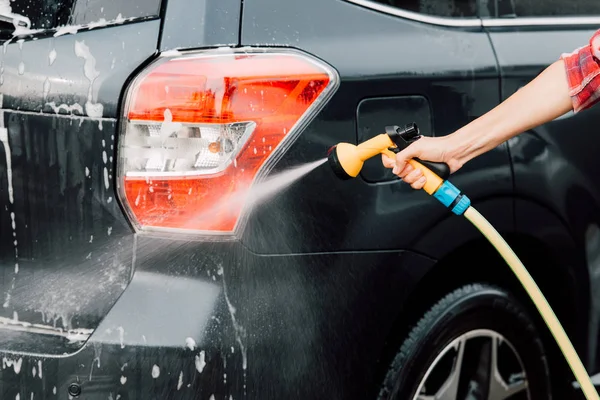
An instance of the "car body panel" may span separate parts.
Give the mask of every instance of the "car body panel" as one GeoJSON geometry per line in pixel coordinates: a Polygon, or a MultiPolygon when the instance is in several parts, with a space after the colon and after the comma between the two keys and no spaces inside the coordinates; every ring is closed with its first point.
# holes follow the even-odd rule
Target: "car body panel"
{"type": "Polygon", "coordinates": [[[159,47],[160,51],[165,51],[177,49],[190,49],[207,46],[233,46],[239,43],[240,20],[242,1],[234,0],[209,1],[205,0],[167,0],[165,6],[165,11],[159,47]]]}
{"type": "Polygon", "coordinates": [[[358,399],[372,397],[378,370],[363,367],[374,364],[386,341],[386,334],[399,310],[395,304],[404,304],[410,288],[434,264],[433,260],[405,252],[372,252],[281,256],[267,257],[253,254],[242,246],[223,243],[178,242],[169,239],[137,238],[136,270],[130,286],[133,296],[124,293],[82,350],[72,356],[51,358],[10,355],[5,358],[8,366],[0,371],[0,393],[3,398],[15,398],[17,393],[38,398],[50,395],[54,389],[64,397],[70,383],[78,382],[82,390],[82,398],[95,400],[109,398],[156,399],[304,398],[358,399]],[[365,339],[360,346],[355,345],[357,336],[365,339]],[[160,307],[150,313],[149,304],[160,307]],[[192,294],[180,289],[199,289],[192,294]]]}
{"type": "Polygon", "coordinates": [[[114,155],[116,146],[118,103],[122,89],[130,74],[155,53],[160,24],[157,19],[67,35],[42,37],[7,44],[1,58],[3,69],[3,96],[2,127],[5,131],[0,172],[0,226],[2,239],[0,246],[3,261],[2,314],[11,329],[19,329],[17,334],[0,344],[2,350],[55,354],[72,353],[80,348],[127,286],[133,271],[133,236],[131,228],[115,199],[114,155]],[[37,329],[25,329],[27,324],[39,325],[37,329]]]}

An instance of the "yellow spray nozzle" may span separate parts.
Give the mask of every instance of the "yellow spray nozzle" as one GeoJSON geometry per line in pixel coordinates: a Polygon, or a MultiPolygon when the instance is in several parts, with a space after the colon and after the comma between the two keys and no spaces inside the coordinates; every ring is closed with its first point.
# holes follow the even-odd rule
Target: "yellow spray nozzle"
{"type": "MultiPolygon", "coordinates": [[[[403,128],[393,127],[386,127],[387,133],[378,135],[357,145],[346,143],[340,143],[329,150],[329,163],[336,175],[342,179],[349,179],[358,176],[366,160],[380,154],[384,154],[391,158],[395,158],[396,154],[392,150],[401,150],[420,137],[416,124],[410,124],[403,128]]],[[[449,169],[446,164],[428,162],[417,159],[412,159],[407,162],[416,169],[420,169],[426,178],[426,183],[423,189],[430,195],[434,194],[449,174],[449,169]]]]}
{"type": "Polygon", "coordinates": [[[343,179],[355,178],[360,172],[366,160],[382,153],[386,153],[391,157],[395,157],[395,154],[388,149],[395,146],[387,134],[381,134],[358,145],[354,145],[349,143],[340,143],[330,149],[329,156],[330,164],[337,176],[343,179]]]}

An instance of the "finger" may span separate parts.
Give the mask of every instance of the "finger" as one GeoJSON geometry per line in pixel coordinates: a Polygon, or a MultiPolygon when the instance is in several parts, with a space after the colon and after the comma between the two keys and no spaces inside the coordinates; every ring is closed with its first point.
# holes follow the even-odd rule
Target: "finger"
{"type": "Polygon", "coordinates": [[[403,165],[407,163],[410,159],[417,157],[420,152],[420,146],[417,141],[410,146],[396,154],[396,164],[399,165],[403,165]]]}
{"type": "Polygon", "coordinates": [[[415,169],[403,178],[404,181],[410,184],[414,183],[415,182],[423,176],[423,174],[421,170],[419,169],[415,169]]]}
{"type": "Polygon", "coordinates": [[[414,189],[419,190],[423,188],[426,182],[426,177],[424,176],[422,176],[415,182],[411,184],[411,187],[414,189]]]}
{"type": "Polygon", "coordinates": [[[406,163],[402,165],[397,163],[396,162],[396,166],[394,168],[393,172],[397,175],[402,178],[415,169],[410,165],[411,164],[406,163]]]}
{"type": "Polygon", "coordinates": [[[400,171],[398,175],[399,176],[402,178],[403,178],[414,170],[414,168],[411,164],[407,163],[406,163],[402,169],[400,171]]]}

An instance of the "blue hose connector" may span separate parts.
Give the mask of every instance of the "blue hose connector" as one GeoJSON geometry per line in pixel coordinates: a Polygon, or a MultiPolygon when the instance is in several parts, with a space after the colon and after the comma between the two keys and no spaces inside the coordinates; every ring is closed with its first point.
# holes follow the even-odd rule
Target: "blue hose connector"
{"type": "Polygon", "coordinates": [[[437,199],[445,206],[451,209],[452,212],[457,215],[462,215],[467,209],[471,204],[470,199],[466,195],[462,194],[458,188],[448,181],[444,181],[443,183],[433,195],[437,199]]]}

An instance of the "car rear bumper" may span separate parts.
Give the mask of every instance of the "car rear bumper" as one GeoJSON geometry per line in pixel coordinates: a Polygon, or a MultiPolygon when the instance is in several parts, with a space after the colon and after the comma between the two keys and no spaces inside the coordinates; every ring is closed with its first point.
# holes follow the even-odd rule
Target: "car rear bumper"
{"type": "MultiPolygon", "coordinates": [[[[394,321],[416,281],[426,272],[433,261],[407,252],[373,252],[276,256],[255,255],[236,242],[222,243],[179,242],[172,240],[137,237],[136,267],[130,284],[80,352],[68,357],[47,359],[23,357],[22,369],[30,372],[40,359],[43,364],[44,384],[42,388],[36,379],[28,379],[24,386],[30,391],[67,390],[69,383],[78,382],[86,399],[126,398],[161,399],[248,398],[267,399],[298,398],[359,399],[372,394],[378,360],[394,321]]],[[[3,372],[7,379],[12,370],[6,368],[3,372]]]]}

